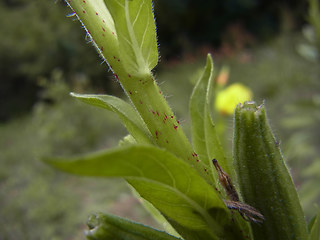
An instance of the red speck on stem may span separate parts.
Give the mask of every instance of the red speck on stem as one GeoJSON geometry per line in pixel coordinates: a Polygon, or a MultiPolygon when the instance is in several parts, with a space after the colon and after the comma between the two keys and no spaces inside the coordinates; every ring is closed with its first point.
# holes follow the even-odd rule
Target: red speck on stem
{"type": "Polygon", "coordinates": [[[166,141],[167,145],[169,142],[167,139],[166,141]]]}
{"type": "MultiPolygon", "coordinates": [[[[99,49],[102,51],[103,51],[104,47],[103,46],[99,49]]],[[[110,64],[111,68],[113,67],[111,66],[110,64]]]]}
{"type": "Polygon", "coordinates": [[[157,116],[159,116],[159,112],[157,110],[156,112],[157,116]]]}
{"type": "Polygon", "coordinates": [[[159,132],[157,130],[155,131],[156,139],[158,139],[159,132]]]}
{"type": "Polygon", "coordinates": [[[143,104],[142,100],[140,100],[140,104],[143,104]]]}
{"type": "Polygon", "coordinates": [[[87,1],[83,0],[83,3],[87,3],[85,2],[87,1]]]}
{"type": "Polygon", "coordinates": [[[172,115],[169,117],[172,119],[175,117],[172,115]]]}
{"type": "Polygon", "coordinates": [[[116,74],[114,74],[115,78],[119,81],[118,75],[116,74]]]}
{"type": "Polygon", "coordinates": [[[131,78],[131,76],[132,75],[128,74],[128,77],[131,78]]]}
{"type": "Polygon", "coordinates": [[[86,13],[85,9],[84,11],[83,9],[83,13],[86,13]]]}
{"type": "Polygon", "coordinates": [[[133,92],[129,91],[129,94],[132,95],[132,93],[133,92]]]}
{"type": "Polygon", "coordinates": [[[174,129],[177,130],[178,126],[174,124],[173,125],[174,129]]]}
{"type": "Polygon", "coordinates": [[[96,14],[97,15],[98,15],[97,11],[96,14]]]}
{"type": "Polygon", "coordinates": [[[143,85],[146,83],[140,79],[139,82],[143,85]]]}
{"type": "Polygon", "coordinates": [[[105,20],[102,20],[103,23],[105,23],[105,20]]]}
{"type": "Polygon", "coordinates": [[[197,159],[196,162],[199,162],[199,159],[197,159]]]}
{"type": "Polygon", "coordinates": [[[105,28],[102,27],[102,29],[105,33],[105,28]]]}

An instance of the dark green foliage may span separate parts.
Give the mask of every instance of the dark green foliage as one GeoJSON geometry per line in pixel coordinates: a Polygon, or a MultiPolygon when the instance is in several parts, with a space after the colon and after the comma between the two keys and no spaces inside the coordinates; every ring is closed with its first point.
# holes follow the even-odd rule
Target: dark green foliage
{"type": "Polygon", "coordinates": [[[57,173],[39,161],[38,157],[50,154],[65,155],[88,151],[90,149],[102,148],[112,145],[116,145],[124,131],[116,119],[98,111],[91,107],[87,107],[77,103],[68,95],[69,90],[66,86],[61,72],[55,70],[43,95],[54,100],[55,104],[49,104],[45,102],[41,102],[36,105],[31,116],[12,122],[6,125],[0,125],[0,166],[0,239],[30,239],[34,240],[51,239],[81,239],[84,226],[83,219],[87,218],[88,214],[99,204],[103,204],[102,209],[110,205],[110,197],[126,190],[123,182],[107,182],[103,181],[98,184],[87,180],[79,181],[69,176],[57,173]],[[95,206],[85,205],[89,201],[95,202],[95,206]],[[95,116],[88,119],[88,115],[95,116]],[[113,138],[107,136],[108,132],[113,138]]]}
{"type": "Polygon", "coordinates": [[[89,240],[97,240],[101,239],[108,240],[124,240],[128,239],[133,240],[177,240],[182,239],[171,236],[164,232],[156,230],[144,225],[140,224],[118,217],[110,215],[100,213],[91,215],[89,219],[88,224],[90,231],[88,231],[86,235],[89,240]]]}
{"type": "MultiPolygon", "coordinates": [[[[69,77],[67,81],[73,83],[74,75],[85,73],[91,78],[91,84],[100,89],[111,91],[110,83],[106,78],[108,71],[104,64],[102,66],[96,63],[100,60],[93,48],[87,47],[85,39],[85,32],[80,27],[78,21],[72,21],[65,16],[70,12],[62,1],[48,0],[44,1],[38,0],[33,1],[19,0],[5,0],[0,3],[0,19],[1,23],[0,34],[1,38],[0,45],[0,121],[4,121],[27,111],[38,99],[39,87],[36,82],[40,76],[49,76],[52,69],[61,68],[69,77]],[[10,92],[18,93],[19,97],[12,98],[10,92]],[[85,55],[86,62],[82,61],[85,55]]],[[[228,32],[229,25],[233,25],[241,19],[244,31],[250,30],[258,35],[260,31],[269,38],[281,23],[281,8],[276,0],[274,5],[268,1],[259,1],[255,0],[245,1],[234,0],[224,1],[215,1],[203,0],[200,5],[198,1],[186,1],[177,0],[173,1],[155,1],[155,6],[157,13],[159,39],[161,47],[162,57],[173,56],[186,51],[194,51],[192,45],[212,44],[216,46],[227,41],[235,42],[240,41],[238,37],[229,39],[228,32]]],[[[300,12],[294,17],[300,20],[300,13],[304,8],[296,1],[291,1],[289,9],[293,12],[300,12]]]]}
{"type": "MultiPolygon", "coordinates": [[[[203,0],[199,1],[187,0],[155,0],[155,7],[157,14],[157,22],[162,55],[164,57],[176,57],[177,54],[183,54],[187,51],[192,50],[192,45],[197,44],[209,44],[218,47],[230,40],[225,36],[229,28],[241,26],[242,34],[249,32],[256,38],[261,39],[268,39],[274,36],[281,30],[281,26],[284,20],[283,15],[287,11],[294,16],[290,20],[299,25],[305,16],[306,6],[301,1],[295,0],[289,3],[272,0],[227,0],[221,1],[203,0]]],[[[236,35],[231,40],[231,44],[237,43],[242,36],[236,35]]]]}
{"type": "Polygon", "coordinates": [[[40,76],[48,77],[54,68],[62,69],[67,76],[70,76],[69,81],[71,85],[71,79],[84,72],[90,76],[92,84],[106,89],[108,85],[106,78],[108,70],[105,65],[102,66],[98,64],[99,58],[93,48],[88,48],[84,38],[85,34],[77,21],[72,21],[65,16],[69,12],[62,1],[57,1],[55,5],[53,0],[43,0],[27,1],[14,1],[0,2],[0,19],[1,23],[0,34],[1,38],[0,45],[0,121],[6,120],[28,110],[37,99],[40,88],[37,84],[40,76]],[[82,60],[84,55],[86,59],[85,63],[82,60]],[[14,91],[15,95],[10,94],[14,91]]]}

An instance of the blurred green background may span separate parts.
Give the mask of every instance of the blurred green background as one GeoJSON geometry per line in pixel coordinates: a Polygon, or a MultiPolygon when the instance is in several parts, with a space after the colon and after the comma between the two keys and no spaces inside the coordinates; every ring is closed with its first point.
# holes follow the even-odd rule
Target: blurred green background
{"type": "MultiPolygon", "coordinates": [[[[119,179],[100,179],[80,178],[60,173],[43,164],[38,158],[48,155],[72,155],[116,146],[126,132],[116,117],[108,112],[85,105],[71,98],[68,93],[72,91],[83,93],[106,93],[126,98],[120,87],[94,49],[85,38],[85,34],[78,21],[65,16],[71,12],[63,1],[43,0],[1,0],[0,5],[0,203],[0,239],[84,239],[85,221],[90,213],[96,211],[109,212],[156,226],[156,224],[132,195],[125,182],[119,179]]],[[[154,2],[160,45],[161,60],[154,73],[169,102],[188,133],[190,121],[188,114],[188,101],[195,81],[205,63],[205,56],[210,51],[213,55],[217,72],[225,65],[230,68],[229,85],[238,81],[251,89],[257,102],[265,101],[269,114],[270,121],[278,138],[297,187],[307,219],[311,218],[316,207],[320,202],[320,137],[320,70],[319,66],[320,24],[319,1],[233,0],[158,0],[154,2]]],[[[224,143],[227,151],[231,154],[232,132],[232,116],[221,116],[216,120],[225,127],[224,143]]]]}

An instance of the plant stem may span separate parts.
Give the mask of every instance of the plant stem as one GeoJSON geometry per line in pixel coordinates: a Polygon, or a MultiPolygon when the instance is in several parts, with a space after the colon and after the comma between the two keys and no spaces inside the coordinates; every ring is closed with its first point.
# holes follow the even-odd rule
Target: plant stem
{"type": "Polygon", "coordinates": [[[199,173],[209,181],[209,176],[204,166],[199,160],[190,143],[183,131],[181,126],[169,106],[152,75],[138,77],[134,76],[126,76],[118,75],[123,88],[131,100],[133,104],[143,119],[154,138],[157,145],[168,150],[189,163],[199,171],[199,173]]]}
{"type": "Polygon", "coordinates": [[[91,2],[75,0],[68,2],[77,15],[87,33],[90,37],[94,35],[94,41],[92,41],[108,64],[124,90],[146,124],[153,137],[158,146],[163,147],[189,163],[209,182],[211,182],[207,169],[197,156],[192,147],[189,141],[185,135],[178,121],[167,103],[151,73],[142,75],[133,75],[127,72],[124,67],[120,58],[118,42],[113,22],[107,20],[111,17],[102,12],[109,12],[99,8],[98,1],[91,2]]]}

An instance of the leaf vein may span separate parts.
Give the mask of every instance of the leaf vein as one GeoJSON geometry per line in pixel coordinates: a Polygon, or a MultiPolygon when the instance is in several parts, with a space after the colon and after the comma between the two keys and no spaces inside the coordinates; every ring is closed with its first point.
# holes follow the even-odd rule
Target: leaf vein
{"type": "Polygon", "coordinates": [[[141,11],[143,7],[144,4],[145,6],[145,0],[143,1],[144,2],[140,4],[140,7],[137,13],[135,18],[132,23],[133,26],[133,28],[136,22],[139,17],[141,11]]]}
{"type": "Polygon", "coordinates": [[[151,158],[157,163],[157,164],[161,166],[162,170],[163,168],[164,170],[170,178],[172,182],[172,185],[175,189],[176,187],[176,182],[174,176],[171,171],[156,158],[154,157],[151,158]]]}
{"type": "MultiPolygon", "coordinates": [[[[207,223],[209,227],[213,229],[219,225],[213,217],[207,212],[206,207],[207,206],[202,205],[198,202],[188,196],[179,189],[173,187],[164,183],[149,178],[133,177],[129,177],[127,178],[135,179],[139,179],[146,182],[152,182],[164,187],[176,194],[181,198],[194,209],[198,212],[198,214],[202,216],[203,220],[207,223]]],[[[204,202],[207,202],[207,197],[208,191],[206,191],[206,201],[204,202]]],[[[158,198],[157,201],[159,200],[158,198]]]]}
{"type": "Polygon", "coordinates": [[[122,4],[121,4],[119,0],[115,0],[114,2],[123,8],[124,8],[126,7],[122,4]]]}

